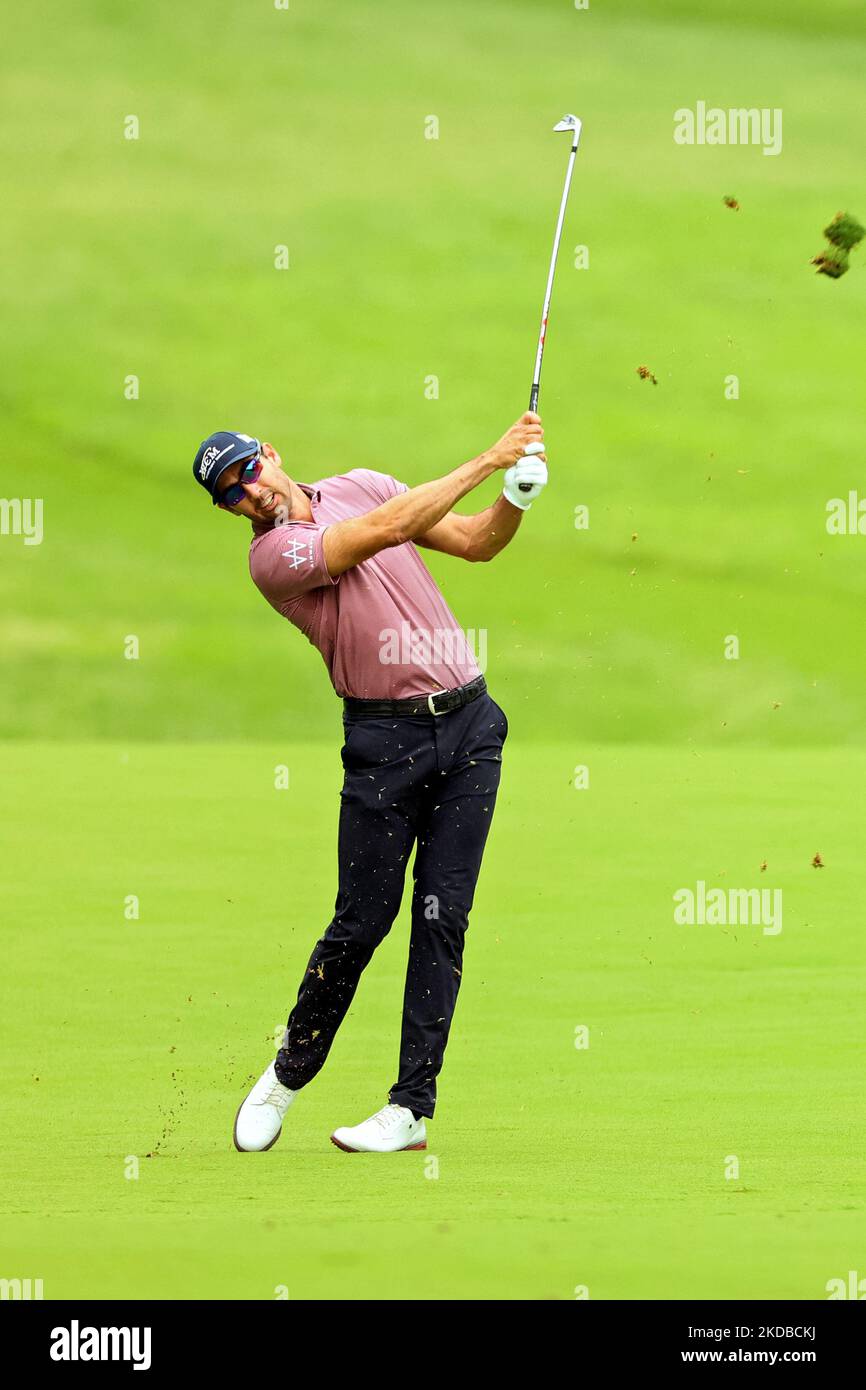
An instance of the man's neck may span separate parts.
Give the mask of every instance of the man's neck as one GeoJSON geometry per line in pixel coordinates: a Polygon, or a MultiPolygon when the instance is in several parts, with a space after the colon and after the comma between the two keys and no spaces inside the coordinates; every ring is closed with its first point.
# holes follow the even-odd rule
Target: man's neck
{"type": "Polygon", "coordinates": [[[291,519],[301,521],[313,521],[313,515],[309,495],[293,482],[290,482],[291,494],[291,519]]]}
{"type": "Polygon", "coordinates": [[[277,525],[285,524],[286,520],[306,522],[310,522],[314,520],[309,495],[291,480],[289,481],[290,493],[287,503],[288,511],[287,517],[284,508],[280,510],[274,520],[260,523],[251,522],[253,534],[257,537],[265,534],[277,525]]]}

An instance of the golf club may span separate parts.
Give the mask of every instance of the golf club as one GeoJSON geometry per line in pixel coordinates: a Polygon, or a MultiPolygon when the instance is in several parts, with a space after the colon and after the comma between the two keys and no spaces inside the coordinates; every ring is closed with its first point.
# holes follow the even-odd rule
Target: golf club
{"type": "MultiPolygon", "coordinates": [[[[555,132],[571,131],[573,137],[556,227],[545,293],[539,337],[528,409],[534,413],[537,409],[543,356],[554,276],[564,217],[581,130],[581,119],[572,114],[568,114],[552,128],[555,132]]],[[[526,453],[542,453],[543,446],[531,445],[526,453]]],[[[531,490],[531,483],[520,483],[520,490],[526,492],[531,490]]]]}

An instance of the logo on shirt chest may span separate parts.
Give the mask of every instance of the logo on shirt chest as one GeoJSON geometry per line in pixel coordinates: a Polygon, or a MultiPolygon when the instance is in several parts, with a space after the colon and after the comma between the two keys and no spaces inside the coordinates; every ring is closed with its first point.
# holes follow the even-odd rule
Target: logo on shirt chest
{"type": "Polygon", "coordinates": [[[282,557],[288,559],[292,568],[296,569],[305,564],[312,564],[312,543],[293,539],[289,543],[289,547],[281,553],[282,557]]]}

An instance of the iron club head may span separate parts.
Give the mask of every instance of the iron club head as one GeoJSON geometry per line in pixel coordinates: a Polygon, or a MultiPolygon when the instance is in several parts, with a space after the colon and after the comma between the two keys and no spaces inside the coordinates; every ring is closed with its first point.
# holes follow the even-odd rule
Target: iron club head
{"type": "Polygon", "coordinates": [[[576,147],[581,131],[581,119],[572,114],[567,114],[552,128],[556,132],[571,131],[573,135],[573,142],[576,147]]]}

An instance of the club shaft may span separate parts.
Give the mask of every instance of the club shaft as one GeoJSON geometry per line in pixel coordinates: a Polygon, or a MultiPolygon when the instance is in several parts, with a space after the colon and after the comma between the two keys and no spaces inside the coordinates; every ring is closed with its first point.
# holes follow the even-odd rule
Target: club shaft
{"type": "Polygon", "coordinates": [[[529,410],[533,411],[537,410],[544,348],[555,270],[569,192],[579,139],[579,132],[573,143],[569,158],[556,227],[546,287],[530,397],[529,410]]]}

